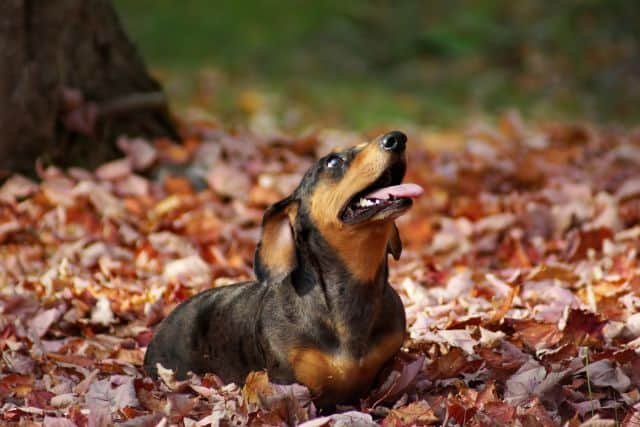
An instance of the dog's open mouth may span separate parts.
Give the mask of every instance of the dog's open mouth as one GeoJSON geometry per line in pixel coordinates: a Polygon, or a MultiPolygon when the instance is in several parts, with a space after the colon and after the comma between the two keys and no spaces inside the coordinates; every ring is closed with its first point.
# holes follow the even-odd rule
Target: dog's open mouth
{"type": "Polygon", "coordinates": [[[346,224],[357,224],[372,219],[385,219],[399,216],[410,208],[414,199],[423,193],[423,189],[419,185],[410,183],[401,184],[406,168],[404,162],[398,162],[386,169],[378,179],[372,184],[352,197],[341,211],[339,217],[346,224]]]}

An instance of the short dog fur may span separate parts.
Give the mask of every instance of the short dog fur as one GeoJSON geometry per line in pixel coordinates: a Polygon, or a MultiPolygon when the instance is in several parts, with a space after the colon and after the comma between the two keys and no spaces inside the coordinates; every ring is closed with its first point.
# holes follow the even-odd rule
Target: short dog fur
{"type": "Polygon", "coordinates": [[[270,207],[264,214],[261,239],[256,251],[254,269],[258,280],[207,290],[180,304],[157,328],[145,356],[145,369],[152,376],[157,376],[157,364],[175,371],[177,378],[184,378],[189,371],[200,374],[211,371],[227,382],[243,383],[249,371],[266,369],[272,381],[280,383],[302,383],[311,390],[318,404],[323,407],[354,401],[371,386],[380,369],[401,347],[405,332],[405,313],[400,298],[388,283],[387,253],[399,259],[402,244],[393,220],[406,212],[422,190],[414,184],[400,185],[406,170],[405,150],[406,136],[395,130],[372,141],[320,159],[305,175],[293,194],[270,207]]]}

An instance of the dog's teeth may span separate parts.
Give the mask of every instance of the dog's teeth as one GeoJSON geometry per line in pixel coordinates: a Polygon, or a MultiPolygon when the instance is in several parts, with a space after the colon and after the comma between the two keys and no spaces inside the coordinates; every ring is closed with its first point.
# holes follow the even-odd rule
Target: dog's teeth
{"type": "Polygon", "coordinates": [[[357,205],[360,207],[367,207],[371,206],[375,204],[372,200],[368,199],[367,199],[363,197],[359,200],[357,205]]]}

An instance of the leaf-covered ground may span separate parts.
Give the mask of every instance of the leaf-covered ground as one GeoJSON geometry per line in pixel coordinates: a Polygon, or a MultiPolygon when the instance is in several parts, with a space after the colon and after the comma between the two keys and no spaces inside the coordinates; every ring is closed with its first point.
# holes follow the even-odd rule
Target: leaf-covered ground
{"type": "Polygon", "coordinates": [[[291,191],[313,159],[335,147],[360,142],[363,136],[330,130],[301,137],[274,136],[266,138],[243,130],[229,133],[206,123],[190,123],[185,144],[122,138],[119,142],[125,156],[94,171],[39,166],[40,183],[15,175],[0,188],[0,425],[90,426],[217,425],[398,425],[631,426],[640,425],[640,281],[638,257],[640,238],[640,133],[562,124],[527,126],[515,115],[507,115],[495,126],[474,126],[459,134],[410,133],[408,181],[421,183],[427,192],[399,223],[405,247],[401,262],[392,262],[392,283],[404,300],[409,326],[404,349],[381,374],[374,389],[355,407],[343,407],[339,415],[321,414],[314,407],[304,386],[271,385],[264,373],[253,373],[244,387],[223,383],[212,374],[179,383],[166,371],[156,383],[143,375],[140,365],[155,324],[179,302],[200,290],[250,278],[252,257],[263,209],[291,191]],[[449,142],[463,140],[463,145],[447,151],[449,142]]]}

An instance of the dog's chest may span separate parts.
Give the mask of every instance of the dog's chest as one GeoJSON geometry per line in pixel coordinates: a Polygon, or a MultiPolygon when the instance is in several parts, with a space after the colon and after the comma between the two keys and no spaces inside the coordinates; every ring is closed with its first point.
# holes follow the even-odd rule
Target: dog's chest
{"type": "Polygon", "coordinates": [[[293,369],[296,380],[308,387],[317,395],[323,395],[328,394],[346,397],[362,389],[370,386],[382,365],[396,353],[402,344],[404,337],[402,331],[384,336],[372,345],[362,357],[357,358],[338,352],[328,352],[312,347],[294,347],[289,353],[289,360],[293,369]]]}

